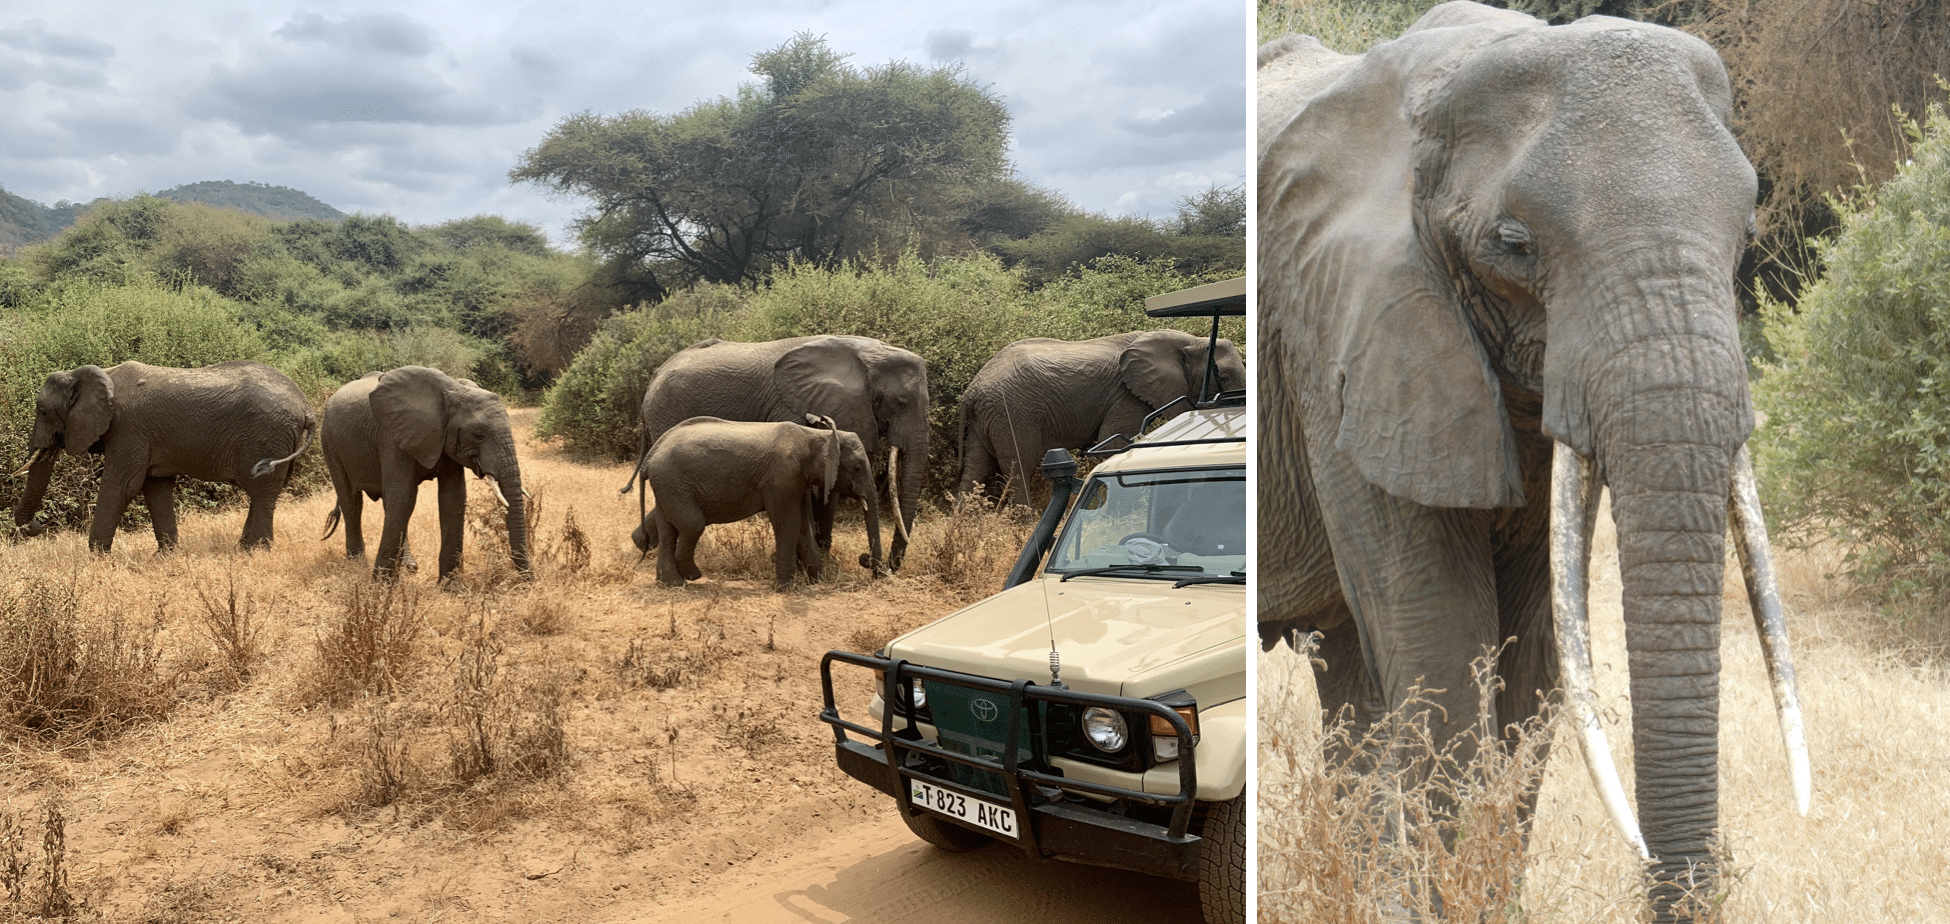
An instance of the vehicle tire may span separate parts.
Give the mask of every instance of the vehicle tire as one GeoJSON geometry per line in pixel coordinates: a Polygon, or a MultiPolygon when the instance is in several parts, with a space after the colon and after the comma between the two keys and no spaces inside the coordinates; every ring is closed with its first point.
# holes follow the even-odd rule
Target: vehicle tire
{"type": "Polygon", "coordinates": [[[1246,918],[1245,883],[1247,828],[1245,814],[1245,798],[1243,794],[1230,800],[1210,804],[1202,834],[1203,841],[1199,859],[1199,889],[1205,924],[1244,924],[1246,918]]]}
{"type": "Polygon", "coordinates": [[[909,814],[902,812],[903,819],[912,833],[920,839],[941,850],[958,853],[974,850],[992,842],[992,838],[975,832],[925,813],[909,814]]]}

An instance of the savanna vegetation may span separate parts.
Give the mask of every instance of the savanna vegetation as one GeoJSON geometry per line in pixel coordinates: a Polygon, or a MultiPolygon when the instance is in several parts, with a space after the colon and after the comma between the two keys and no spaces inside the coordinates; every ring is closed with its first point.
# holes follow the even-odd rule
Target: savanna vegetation
{"type": "MultiPolygon", "coordinates": [[[[1142,299],[1244,271],[1245,187],[1220,185],[1185,197],[1169,220],[1094,215],[1016,178],[1005,158],[1009,114],[987,89],[956,69],[858,65],[803,35],[753,58],[759,81],[676,114],[578,115],[559,124],[509,175],[589,203],[571,252],[534,227],[487,214],[416,227],[382,214],[287,219],[148,194],[75,208],[71,226],[0,261],[0,460],[22,461],[38,390],[49,371],[133,360],[178,367],[255,358],[286,372],[316,401],[369,370],[423,363],[507,395],[522,445],[535,581],[516,581],[492,496],[471,485],[467,567],[439,590],[425,573],[385,586],[316,534],[333,502],[314,448],[280,506],[275,547],[241,553],[231,488],[186,486],[180,548],[158,555],[144,537],[95,556],[81,535],[98,475],[95,459],[62,459],[47,498],[51,535],[30,540],[0,526],[0,920],[312,919],[322,914],[522,920],[609,906],[640,915],[754,857],[790,854],[803,835],[899,825],[883,802],[832,766],[828,732],[807,717],[819,701],[818,656],[832,646],[865,650],[999,587],[1028,527],[976,503],[924,505],[904,569],[893,581],[834,566],[817,586],[771,592],[771,531],[760,521],[711,528],[698,553],[712,579],[683,592],[653,585],[628,540],[636,505],[617,498],[649,373],[673,351],[702,338],[762,339],[828,332],[874,336],[918,352],[930,362],[936,486],[951,484],[953,399],[995,348],[1023,336],[1089,337],[1143,327],[1142,299]],[[754,804],[768,812],[762,838],[747,822],[754,804]]],[[[850,561],[866,548],[860,522],[841,522],[833,560],[850,561]]],[[[437,548],[432,499],[422,496],[411,543],[437,548]]],[[[261,198],[268,188],[215,182],[189,192],[261,198]]]]}

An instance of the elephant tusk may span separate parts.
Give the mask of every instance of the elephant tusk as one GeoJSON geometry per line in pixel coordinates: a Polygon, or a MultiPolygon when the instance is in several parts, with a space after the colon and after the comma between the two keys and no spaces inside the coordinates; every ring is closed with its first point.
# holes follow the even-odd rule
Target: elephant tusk
{"type": "Polygon", "coordinates": [[[501,488],[498,481],[486,475],[481,475],[482,481],[487,481],[494,488],[495,494],[500,505],[504,509],[510,508],[510,502],[501,488]]]}
{"type": "MultiPolygon", "coordinates": [[[[910,539],[905,520],[904,513],[901,509],[897,486],[890,491],[893,501],[893,518],[895,522],[895,531],[898,538],[902,543],[909,543],[910,539]]],[[[889,478],[890,486],[898,485],[899,461],[900,450],[897,446],[891,446],[889,456],[889,478]]]]}
{"type": "Polygon", "coordinates": [[[43,447],[32,452],[21,468],[13,473],[11,477],[17,478],[28,473],[45,455],[54,451],[51,447],[43,447]]]}
{"type": "Polygon", "coordinates": [[[1651,859],[1618,775],[1616,764],[1597,712],[1588,609],[1588,571],[1599,490],[1593,464],[1560,442],[1554,445],[1551,491],[1550,544],[1552,607],[1565,699],[1580,730],[1580,741],[1587,768],[1617,830],[1644,858],[1651,859]]]}
{"type": "Polygon", "coordinates": [[[1747,449],[1743,445],[1734,460],[1733,490],[1729,500],[1734,536],[1750,604],[1768,670],[1790,764],[1790,774],[1799,813],[1806,817],[1811,803],[1811,772],[1799,695],[1780,598],[1778,582],[1772,566],[1770,546],[1759,501],[1756,481],[1747,449]]]}

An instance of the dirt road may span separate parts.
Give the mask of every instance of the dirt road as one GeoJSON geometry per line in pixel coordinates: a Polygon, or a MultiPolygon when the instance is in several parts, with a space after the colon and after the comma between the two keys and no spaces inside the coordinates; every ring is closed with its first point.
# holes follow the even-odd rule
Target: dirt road
{"type": "Polygon", "coordinates": [[[1196,924],[1199,914],[1196,885],[1052,861],[1034,862],[998,844],[965,854],[949,854],[917,841],[896,818],[889,799],[877,819],[809,838],[780,860],[704,885],[693,899],[658,907],[616,908],[598,919],[605,924],[675,921],[800,924],[804,922],[966,922],[970,924],[1011,924],[1030,920],[1052,924],[1131,920],[1196,924]]]}

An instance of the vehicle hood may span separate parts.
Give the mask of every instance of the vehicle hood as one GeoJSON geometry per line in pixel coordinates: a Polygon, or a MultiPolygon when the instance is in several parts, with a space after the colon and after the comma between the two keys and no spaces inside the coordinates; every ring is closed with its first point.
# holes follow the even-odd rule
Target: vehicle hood
{"type": "Polygon", "coordinates": [[[893,640],[887,656],[927,666],[1007,680],[1022,678],[1048,684],[1052,632],[1061,658],[1060,679],[1074,690],[1115,695],[1146,696],[1169,691],[1148,689],[1147,678],[1180,674],[1165,669],[1206,655],[1239,662],[1236,671],[1242,675],[1247,601],[1246,588],[1238,585],[1196,585],[1173,589],[1172,582],[1084,576],[1064,583],[1056,574],[1021,584],[893,640]]]}

